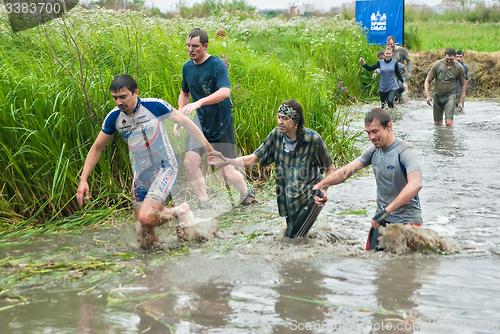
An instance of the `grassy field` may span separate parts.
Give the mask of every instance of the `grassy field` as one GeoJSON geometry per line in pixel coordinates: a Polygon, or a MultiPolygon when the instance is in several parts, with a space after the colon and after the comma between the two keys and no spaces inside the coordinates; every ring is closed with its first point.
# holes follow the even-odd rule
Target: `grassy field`
{"type": "Polygon", "coordinates": [[[453,47],[457,50],[469,50],[481,52],[494,52],[500,50],[500,23],[467,23],[445,22],[426,22],[420,21],[415,24],[418,28],[423,50],[435,50],[449,47],[453,47]]]}
{"type": "MultiPolygon", "coordinates": [[[[223,28],[228,32],[228,44],[226,48],[216,43],[210,44],[209,53],[226,58],[231,81],[237,143],[244,153],[252,153],[276,124],[275,115],[279,103],[290,98],[298,100],[304,108],[307,126],[316,130],[324,137],[336,162],[342,165],[358,152],[354,144],[355,133],[349,130],[349,109],[343,106],[358,102],[359,97],[375,96],[377,88],[369,73],[361,69],[358,60],[361,55],[371,63],[375,62],[375,47],[367,45],[364,37],[353,21],[341,21],[337,18],[297,19],[288,20],[253,18],[230,15],[221,17],[189,20],[152,18],[136,12],[118,13],[112,10],[96,9],[90,11],[77,7],[66,17],[40,27],[14,34],[10,30],[4,6],[0,10],[0,111],[0,185],[0,230],[3,234],[22,229],[34,231],[61,224],[65,228],[103,221],[118,208],[127,207],[130,203],[131,174],[127,149],[122,140],[116,138],[104,152],[89,181],[92,194],[90,203],[83,208],[78,207],[74,197],[84,160],[106,114],[114,106],[107,89],[114,75],[127,72],[137,79],[141,96],[161,97],[176,107],[181,83],[181,68],[187,57],[185,46],[186,35],[192,28],[201,27],[214,36],[216,29],[223,28]]],[[[182,143],[172,140],[182,157],[182,143]]]]}

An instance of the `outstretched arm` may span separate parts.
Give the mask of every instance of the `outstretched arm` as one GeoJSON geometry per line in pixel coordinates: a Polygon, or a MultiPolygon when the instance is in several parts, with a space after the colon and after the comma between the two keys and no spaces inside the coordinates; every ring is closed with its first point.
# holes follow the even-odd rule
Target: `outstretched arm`
{"type": "Polygon", "coordinates": [[[327,174],[325,178],[314,186],[313,189],[320,189],[325,191],[332,185],[336,185],[344,182],[350,177],[357,171],[365,167],[357,158],[347,165],[337,170],[327,174]]]}
{"type": "Polygon", "coordinates": [[[86,158],[85,162],[81,176],[77,192],[77,200],[80,207],[83,203],[84,195],[87,200],[89,196],[89,188],[87,180],[90,174],[94,168],[107,144],[114,136],[106,134],[102,131],[100,131],[86,158]]]}
{"type": "Polygon", "coordinates": [[[370,66],[366,64],[366,61],[365,63],[363,59],[363,66],[366,70],[370,71],[374,71],[375,69],[380,68],[380,61],[376,61],[378,62],[371,66],[370,66]]]}
{"type": "Polygon", "coordinates": [[[250,167],[258,163],[260,160],[258,156],[254,154],[244,156],[233,159],[226,158],[222,159],[219,157],[212,157],[211,161],[211,165],[220,168],[230,165],[237,167],[250,167]]]}
{"type": "Polygon", "coordinates": [[[200,143],[209,156],[211,155],[212,151],[212,147],[206,139],[201,130],[196,126],[194,122],[184,115],[177,111],[174,108],[168,118],[170,120],[174,122],[178,125],[186,129],[189,134],[199,143],[200,143]]]}
{"type": "MultiPolygon", "coordinates": [[[[326,189],[328,188],[324,188],[316,187],[316,184],[313,188],[313,189],[317,189],[319,188],[321,189],[323,193],[323,197],[319,198],[321,197],[315,196],[314,199],[315,201],[318,206],[324,206],[324,205],[328,199],[326,195],[326,189]]],[[[329,178],[334,173],[335,169],[335,165],[332,163],[331,165],[327,167],[326,171],[325,178],[329,178]]]]}

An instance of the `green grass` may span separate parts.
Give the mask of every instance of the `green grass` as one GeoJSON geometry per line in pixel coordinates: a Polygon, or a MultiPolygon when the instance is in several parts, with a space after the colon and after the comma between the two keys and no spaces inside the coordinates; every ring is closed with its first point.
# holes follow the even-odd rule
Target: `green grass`
{"type": "Polygon", "coordinates": [[[354,210],[350,210],[351,209],[338,213],[338,215],[362,215],[367,216],[367,211],[366,209],[354,210]]]}
{"type": "MultiPolygon", "coordinates": [[[[108,218],[113,211],[130,205],[131,170],[126,146],[118,136],[104,152],[89,180],[92,200],[83,208],[79,208],[74,197],[85,158],[100,129],[104,117],[114,106],[108,90],[112,78],[119,73],[129,73],[137,79],[141,96],[164,98],[176,108],[181,84],[181,69],[186,60],[185,41],[188,31],[195,27],[203,27],[212,37],[217,29],[224,28],[228,33],[228,48],[212,43],[208,53],[227,57],[231,82],[237,143],[245,154],[253,152],[276,124],[275,116],[278,104],[292,97],[301,103],[305,111],[306,125],[323,136],[337,164],[344,164],[358,153],[354,144],[358,133],[350,128],[351,114],[346,104],[358,103],[360,97],[375,96],[377,88],[369,73],[361,69],[358,60],[361,55],[370,62],[375,62],[374,46],[367,46],[365,37],[353,21],[344,21],[334,18],[294,19],[289,20],[254,18],[230,15],[192,20],[151,18],[136,12],[119,13],[104,9],[86,10],[76,6],[68,16],[39,27],[15,34],[11,32],[4,6],[0,8],[0,157],[0,231],[3,235],[23,229],[35,233],[63,226],[69,228],[98,223],[108,218]],[[263,40],[277,41],[270,47],[263,44],[263,40]]],[[[171,137],[174,147],[182,147],[182,143],[171,137]]]]}
{"type": "Polygon", "coordinates": [[[435,22],[416,22],[422,42],[422,50],[434,49],[435,50],[450,47],[457,49],[470,50],[481,52],[497,52],[500,48],[500,23],[485,23],[481,24],[475,23],[436,22],[435,22]]]}

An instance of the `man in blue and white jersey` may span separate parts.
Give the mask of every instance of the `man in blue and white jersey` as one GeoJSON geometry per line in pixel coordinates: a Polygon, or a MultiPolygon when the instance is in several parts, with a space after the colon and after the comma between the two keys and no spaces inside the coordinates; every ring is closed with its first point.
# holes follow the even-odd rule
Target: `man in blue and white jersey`
{"type": "MultiPolygon", "coordinates": [[[[422,175],[417,153],[413,146],[409,143],[396,137],[392,131],[393,126],[388,112],[379,108],[374,108],[365,116],[365,129],[373,145],[365,150],[362,155],[347,165],[328,175],[320,182],[315,185],[312,189],[322,189],[325,194],[329,186],[339,184],[345,181],[357,171],[372,164],[377,186],[377,208],[375,216],[371,219],[371,227],[367,244],[367,250],[378,250],[379,225],[385,226],[392,223],[398,223],[418,225],[422,223],[420,202],[418,194],[422,186],[422,175]]],[[[315,197],[316,204],[323,206],[327,199],[325,195],[323,198],[315,197]]]]}
{"type": "Polygon", "coordinates": [[[179,161],[170,144],[167,134],[164,120],[167,119],[184,127],[188,132],[210,156],[211,147],[197,126],[188,118],[176,110],[164,100],[151,98],[140,99],[136,81],[129,74],[122,74],[115,77],[110,86],[110,91],[116,107],[108,113],[103,123],[101,130],[87,156],[82,173],[77,193],[77,200],[79,205],[83,205],[83,198],[88,199],[89,195],[88,177],[97,163],[108,142],[112,140],[114,132],[118,132],[125,141],[130,150],[134,173],[132,197],[138,237],[142,247],[150,246],[158,241],[153,227],[165,224],[172,216],[178,216],[181,228],[187,224],[189,206],[185,204],[171,208],[164,207],[166,201],[171,194],[177,180],[179,161]]]}

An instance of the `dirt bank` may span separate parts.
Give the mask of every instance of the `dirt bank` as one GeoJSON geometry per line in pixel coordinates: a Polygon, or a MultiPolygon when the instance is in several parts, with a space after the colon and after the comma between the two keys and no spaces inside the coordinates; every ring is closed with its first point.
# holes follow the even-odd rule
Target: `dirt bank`
{"type": "MultiPolygon", "coordinates": [[[[464,50],[465,56],[463,61],[467,64],[469,71],[469,81],[467,91],[467,97],[484,98],[495,98],[500,97],[500,52],[479,52],[464,50]]],[[[444,58],[444,49],[439,50],[429,50],[414,53],[410,51],[410,56],[413,63],[412,77],[409,81],[410,98],[425,98],[424,87],[425,79],[434,62],[444,58]]],[[[434,89],[432,84],[431,89],[434,89]]]]}

